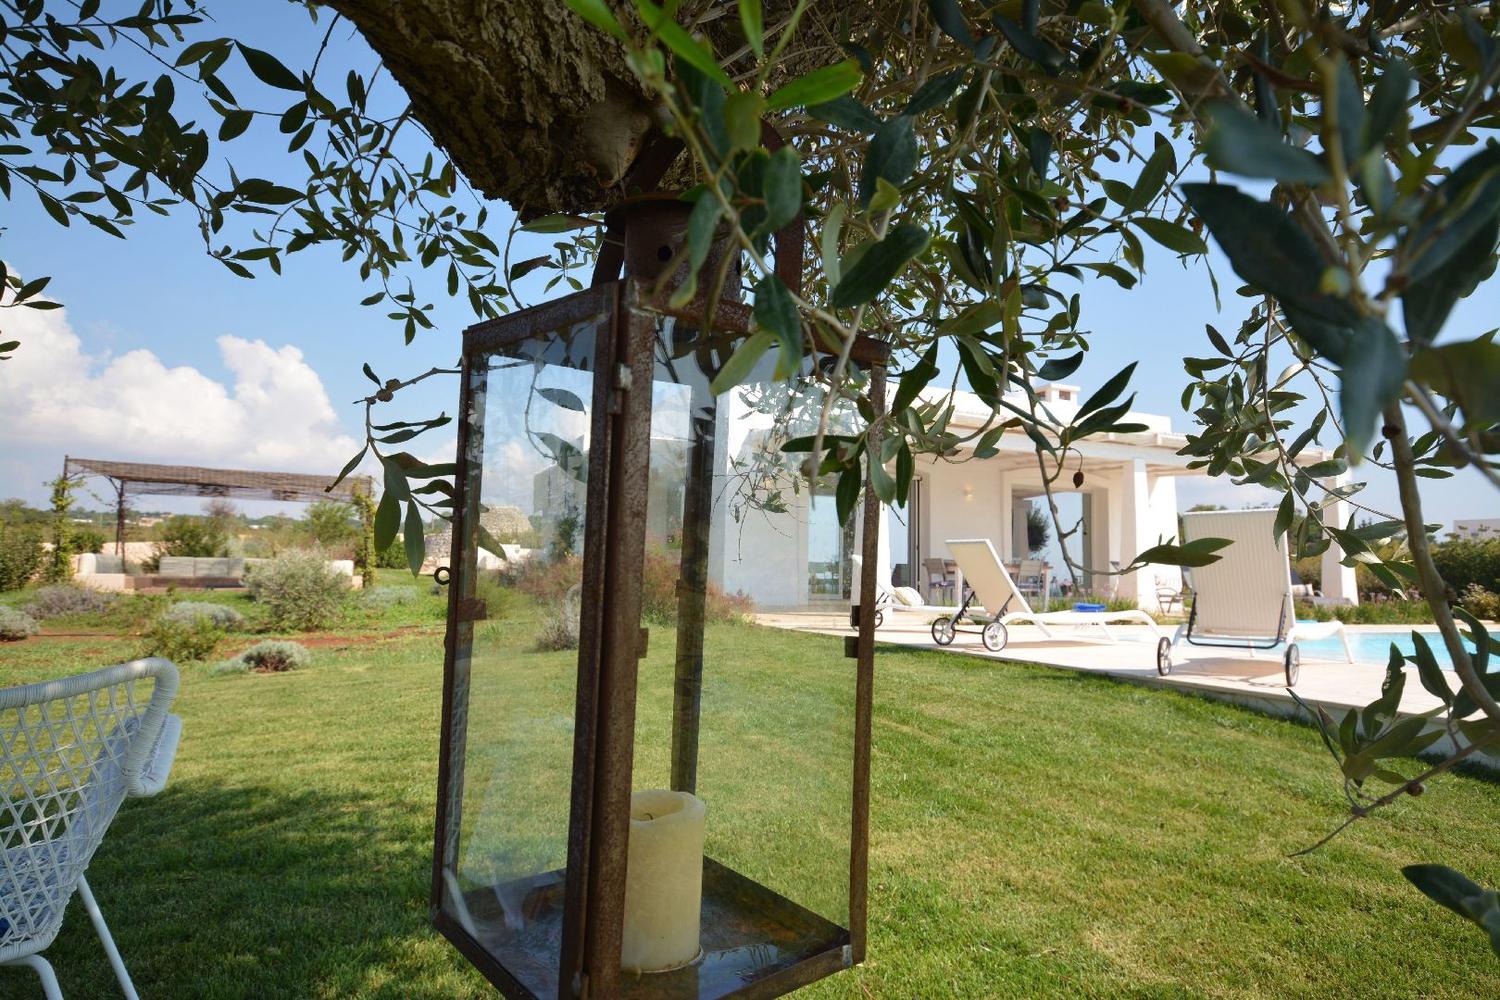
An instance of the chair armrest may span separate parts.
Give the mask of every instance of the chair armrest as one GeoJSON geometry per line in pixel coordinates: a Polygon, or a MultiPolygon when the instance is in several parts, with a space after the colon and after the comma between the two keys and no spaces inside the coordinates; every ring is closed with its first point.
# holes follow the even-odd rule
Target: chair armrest
{"type": "Polygon", "coordinates": [[[154,685],[150,701],[140,718],[140,723],[124,763],[124,773],[127,794],[131,796],[147,796],[156,794],[164,785],[173,760],[181,729],[181,719],[168,714],[179,687],[179,674],[175,664],[163,658],[153,657],[112,668],[125,670],[138,677],[153,677],[154,685]],[[164,758],[165,769],[158,765],[164,758]],[[169,741],[168,728],[173,730],[169,741]],[[167,752],[163,759],[162,754],[164,746],[167,752]]]}
{"type": "Polygon", "coordinates": [[[132,785],[129,794],[133,797],[151,797],[162,791],[168,782],[180,741],[182,721],[180,716],[173,714],[167,716],[152,754],[138,778],[132,785]]]}

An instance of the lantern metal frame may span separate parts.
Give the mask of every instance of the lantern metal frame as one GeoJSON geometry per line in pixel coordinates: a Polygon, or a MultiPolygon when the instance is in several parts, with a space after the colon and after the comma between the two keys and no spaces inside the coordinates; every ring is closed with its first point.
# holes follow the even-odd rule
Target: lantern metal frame
{"type": "MultiPolygon", "coordinates": [[[[653,346],[656,324],[665,316],[736,339],[754,329],[750,310],[740,302],[720,301],[708,318],[701,298],[685,307],[671,306],[666,293],[640,277],[626,277],[466,329],[464,335],[450,592],[447,621],[431,908],[431,921],[487,979],[509,997],[543,1000],[444,908],[445,870],[452,862],[457,816],[449,813],[462,791],[464,744],[467,740],[467,691],[457,691],[455,659],[472,648],[474,624],[486,611],[472,593],[470,519],[478,515],[478,484],[469,464],[473,374],[496,351],[608,314],[608,336],[596,336],[584,532],[570,813],[562,902],[561,962],[556,981],[560,997],[775,997],[864,960],[866,949],[871,728],[875,615],[858,613],[875,607],[879,502],[865,470],[860,574],[845,654],[856,661],[849,859],[848,928],[841,928],[705,856],[705,936],[709,933],[708,899],[711,885],[754,898],[747,906],[780,906],[782,914],[762,913],[768,935],[784,920],[810,918],[834,928],[814,949],[761,976],[698,983],[691,993],[669,974],[621,974],[621,945],[634,747],[638,658],[644,655],[648,632],[640,626],[640,570],[644,556],[652,412],[653,346]]],[[[697,693],[679,657],[673,724],[673,784],[689,783],[697,751],[697,693]]],[[[849,359],[870,372],[870,397],[876,416],[868,431],[868,454],[878,457],[889,346],[860,335],[849,359]]],[[[678,627],[702,631],[702,619],[678,627]]]]}

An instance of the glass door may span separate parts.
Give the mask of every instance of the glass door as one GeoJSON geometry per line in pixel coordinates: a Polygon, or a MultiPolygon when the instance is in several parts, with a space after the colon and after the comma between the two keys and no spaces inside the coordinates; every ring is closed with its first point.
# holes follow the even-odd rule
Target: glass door
{"type": "Polygon", "coordinates": [[[818,489],[811,495],[808,526],[807,584],[809,602],[847,600],[850,596],[850,584],[857,518],[851,518],[847,525],[839,525],[835,495],[831,489],[818,489]]]}

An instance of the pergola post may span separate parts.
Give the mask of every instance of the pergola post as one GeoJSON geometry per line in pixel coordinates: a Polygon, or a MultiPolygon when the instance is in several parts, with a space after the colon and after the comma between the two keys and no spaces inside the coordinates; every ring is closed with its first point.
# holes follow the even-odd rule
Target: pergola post
{"type": "Polygon", "coordinates": [[[125,534],[127,503],[126,496],[126,488],[124,480],[112,480],[117,491],[116,555],[122,559],[122,569],[125,555],[125,534]]]}
{"type": "MultiPolygon", "coordinates": [[[[1356,570],[1352,567],[1341,565],[1346,553],[1335,543],[1331,543],[1321,557],[1321,590],[1324,598],[1340,603],[1359,604],[1356,570]]],[[[1323,523],[1341,528],[1345,526],[1351,515],[1351,505],[1343,499],[1332,499],[1323,506],[1323,523]]],[[[1328,489],[1338,489],[1348,485],[1350,477],[1345,473],[1324,481],[1323,485],[1328,489]]]]}

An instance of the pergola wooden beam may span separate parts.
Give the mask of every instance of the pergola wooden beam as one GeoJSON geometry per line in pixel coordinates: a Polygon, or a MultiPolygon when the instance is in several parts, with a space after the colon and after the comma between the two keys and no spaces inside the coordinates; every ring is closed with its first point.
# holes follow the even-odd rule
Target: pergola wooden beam
{"type": "Polygon", "coordinates": [[[195,466],[126,462],[65,456],[64,476],[99,476],[109,479],[117,491],[117,552],[123,556],[126,503],[127,494],[214,497],[310,503],[326,499],[351,499],[358,493],[372,494],[373,482],[369,476],[350,476],[333,486],[335,475],[211,468],[195,466]]]}

